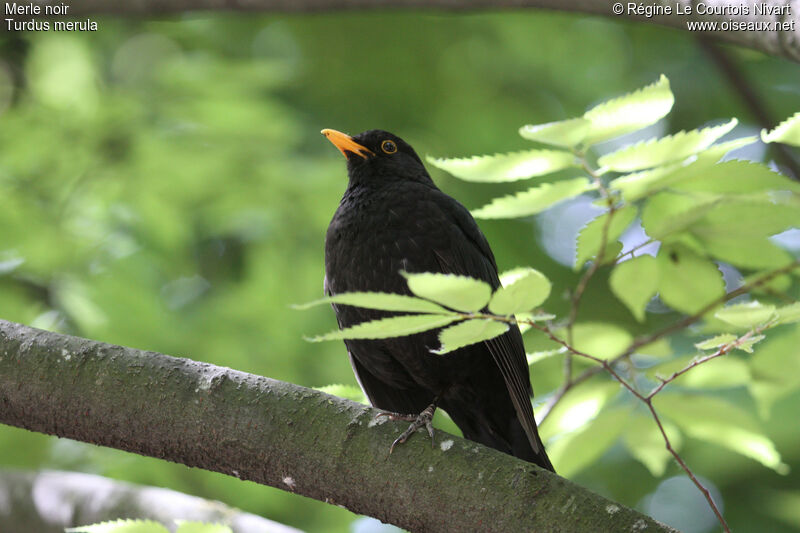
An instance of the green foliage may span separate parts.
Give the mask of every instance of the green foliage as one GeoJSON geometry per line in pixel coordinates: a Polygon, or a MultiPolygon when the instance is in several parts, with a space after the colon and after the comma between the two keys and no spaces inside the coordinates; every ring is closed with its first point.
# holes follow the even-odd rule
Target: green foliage
{"type": "Polygon", "coordinates": [[[761,139],[766,143],[780,142],[796,146],[800,146],[800,111],[791,116],[770,131],[764,130],[761,131],[761,139]]]}
{"type": "MultiPolygon", "coordinates": [[[[657,104],[623,104],[595,106],[591,132],[583,115],[586,104],[635,86],[662,68],[702,62],[696,45],[676,34],[553,13],[530,12],[457,18],[381,13],[290,17],[190,14],[167,21],[106,18],[97,34],[32,34],[0,41],[0,312],[3,318],[110,342],[176,354],[307,385],[344,382],[352,386],[335,392],[357,394],[341,343],[306,345],[300,335],[334,327],[331,311],[317,307],[303,313],[286,312],[292,302],[315,300],[321,293],[322,237],[346,181],[341,157],[317,138],[321,126],[354,132],[375,126],[399,133],[421,151],[436,154],[494,153],[553,147],[584,152],[590,169],[598,154],[586,147],[659,120],[671,133],[746,112],[714,69],[672,69],[669,76],[682,98],[674,110],[666,77],[656,84],[662,96],[657,104]],[[525,128],[515,145],[505,133],[519,127],[521,116],[549,123],[525,128]],[[531,34],[552,45],[552,53],[530,54],[531,34]],[[425,83],[408,83],[410,73],[425,77],[425,83]],[[380,54],[363,53],[381,42],[380,54]],[[526,146],[527,139],[550,146],[526,146]]],[[[12,467],[86,470],[141,483],[161,485],[218,499],[309,531],[351,532],[354,516],[346,510],[230,477],[5,427],[0,428],[0,458],[12,467]]],[[[792,462],[797,439],[788,421],[796,414],[800,384],[798,320],[787,313],[787,326],[768,332],[750,357],[736,352],[697,367],[674,383],[679,388],[734,356],[751,371],[747,385],[713,390],[750,412],[750,394],[766,433],[792,462]]],[[[740,509],[738,529],[780,531],[766,514],[763,487],[775,474],[686,438],[683,449],[722,492],[727,509],[740,509]]],[[[548,260],[526,222],[482,224],[501,266],[534,263],[553,284],[546,312],[516,313],[517,318],[562,326],[575,274],[548,260]]],[[[728,181],[714,166],[725,152],[755,140],[747,137],[717,144],[690,158],[645,171],[665,174],[664,180],[621,182],[628,175],[602,175],[618,204],[634,203],[643,218],[646,199],[661,191],[678,193],[712,168],[723,187],[728,181]],[[662,172],[674,166],[679,176],[662,172]]],[[[540,427],[547,444],[594,421],[601,409],[621,400],[617,383],[600,374],[570,391],[540,427]]],[[[656,304],[640,326],[602,282],[627,262],[598,271],[583,299],[578,322],[609,323],[635,334],[661,327],[677,317],[656,304]]],[[[616,449],[608,461],[585,462],[579,482],[634,506],[658,483],[616,449]]],[[[796,112],[795,71],[770,58],[735,54],[777,114],[796,112]]],[[[677,336],[672,345],[640,348],[625,368],[640,382],[676,361],[688,363],[695,354],[672,352],[727,328],[716,322],[677,336]]],[[[561,385],[563,349],[531,328],[525,342],[533,357],[537,408],[561,385]]],[[[469,206],[485,205],[492,197],[516,192],[518,184],[467,185],[433,174],[442,188],[469,206]]],[[[797,277],[782,274],[757,288],[761,302],[791,308],[784,299],[797,299],[797,277]]],[[[665,235],[719,261],[734,246],[718,234],[703,242],[678,227],[665,235]]],[[[754,263],[740,266],[745,283],[771,270],[754,237],[737,253],[754,263]]],[[[537,180],[573,179],[581,171],[570,167],[537,180]]],[[[652,419],[630,417],[628,427],[653,427],[652,419]]],[[[725,374],[714,371],[705,383],[725,384],[725,374]]],[[[736,164],[764,177],[764,165],[736,164]]],[[[679,471],[669,460],[666,476],[679,471]]],[[[576,373],[585,364],[575,357],[576,373]]]]}
{"type": "Polygon", "coordinates": [[[575,178],[575,179],[545,184],[531,188],[526,191],[496,199],[489,204],[472,212],[474,217],[484,219],[511,218],[527,216],[539,213],[558,203],[593,189],[591,182],[585,178],[575,178]]]}
{"type": "MultiPolygon", "coordinates": [[[[66,533],[167,533],[169,530],[164,526],[152,520],[130,519],[104,522],[80,527],[66,529],[66,533]]],[[[232,533],[232,529],[228,526],[220,524],[214,524],[179,520],[177,521],[178,527],[175,529],[175,533],[232,533]]]]}
{"type": "Polygon", "coordinates": [[[755,460],[779,472],[785,472],[787,466],[781,462],[780,456],[770,439],[764,435],[755,418],[745,410],[725,401],[707,396],[672,393],[661,398],[657,403],[657,408],[688,436],[724,447],[755,460]]]}
{"type": "Polygon", "coordinates": [[[660,166],[695,154],[707,148],[718,139],[733,129],[737,123],[735,118],[727,123],[719,126],[679,133],[656,140],[644,141],[621,149],[598,159],[598,164],[605,171],[627,172],[660,166]]]}
{"type": "Polygon", "coordinates": [[[670,88],[669,80],[662,74],[658,81],[637,91],[598,105],[586,112],[583,117],[591,122],[591,127],[582,143],[590,145],[641,129],[654,123],[668,114],[674,104],[674,98],[670,88]]]}
{"type": "MultiPolygon", "coordinates": [[[[580,269],[587,261],[596,257],[604,239],[607,249],[632,224],[638,214],[635,206],[627,205],[616,211],[611,218],[608,212],[600,215],[587,224],[578,235],[575,268],[580,269]]],[[[612,262],[616,259],[617,253],[608,254],[603,253],[603,261],[612,262]]]]}
{"type": "Polygon", "coordinates": [[[380,319],[362,323],[346,328],[330,332],[326,334],[308,338],[309,342],[315,342],[348,339],[377,339],[409,335],[438,328],[457,320],[458,316],[433,314],[420,314],[418,315],[407,315],[380,319]]]}
{"type": "Polygon", "coordinates": [[[428,158],[428,162],[437,167],[442,169],[463,180],[477,182],[506,182],[522,180],[551,173],[577,164],[576,158],[569,152],[554,150],[530,150],[526,151],[488,156],[477,156],[469,158],[457,159],[428,158]]]}
{"type": "Polygon", "coordinates": [[[129,519],[125,520],[110,521],[74,528],[68,528],[64,530],[68,533],[168,533],[168,529],[160,523],[150,520],[129,519]]]}
{"type": "Polygon", "coordinates": [[[642,255],[621,263],[613,270],[609,280],[610,287],[616,297],[625,304],[640,323],[645,320],[645,308],[647,304],[657,292],[660,284],[659,265],[654,257],[647,255],[642,255]]]}
{"type": "Polygon", "coordinates": [[[540,271],[527,267],[522,267],[503,273],[500,277],[502,285],[493,295],[488,306],[490,312],[499,315],[511,315],[531,310],[542,304],[549,297],[551,290],[551,283],[540,271]]]}
{"type": "MultiPolygon", "coordinates": [[[[639,323],[649,324],[648,305],[653,299],[688,317],[674,327],[658,331],[646,342],[634,337],[632,329],[608,320],[576,319],[579,296],[571,300],[570,315],[554,313],[542,323],[526,311],[546,303],[552,283],[536,269],[517,269],[492,296],[486,283],[438,274],[407,275],[412,294],[458,312],[442,316],[458,322],[441,330],[439,355],[505,333],[510,316],[524,329],[542,330],[545,335],[531,336],[538,349],[528,354],[528,362],[544,369],[555,356],[570,352],[579,358],[570,372],[589,371],[585,360],[607,364],[630,393],[620,399],[617,381],[573,387],[565,397],[559,397],[540,430],[558,472],[568,477],[588,468],[618,442],[654,476],[664,476],[673,458],[665,439],[677,454],[692,439],[728,449],[783,474],[787,469],[774,443],[750,411],[714,394],[747,387],[762,413],[767,412],[778,398],[800,388],[798,379],[775,373],[781,355],[764,333],[778,325],[800,323],[800,304],[769,303],[771,290],[785,291],[794,284],[786,274],[799,266],[793,255],[771,238],[778,233],[800,226],[800,184],[760,164],[738,160],[720,161],[728,152],[753,144],[755,137],[743,137],[714,144],[737,125],[737,120],[628,145],[595,159],[589,149],[593,144],[649,126],[667,115],[674,102],[667,78],[662,76],[654,85],[594,107],[579,118],[525,126],[518,131],[522,138],[560,148],[460,159],[429,159],[434,165],[466,181],[500,182],[548,175],[572,166],[582,167],[585,177],[560,178],[496,199],[472,213],[478,218],[518,218],[536,214],[580,194],[591,193],[605,210],[585,225],[577,235],[575,269],[582,270],[588,262],[609,265],[608,288],[639,323]],[[706,340],[692,339],[697,352],[677,355],[666,338],[671,334],[687,336],[681,327],[705,320],[706,340]],[[746,292],[762,290],[760,299],[724,304],[738,293],[727,294],[723,269],[740,268],[745,274],[746,292]],[[646,235],[636,244],[617,242],[639,219],[646,235]],[[636,250],[650,243],[659,244],[656,255],[636,255],[636,250]],[[652,402],[660,416],[657,425],[641,401],[652,402]],[[770,389],[768,383],[780,382],[778,389],[770,389]]],[[[769,133],[762,132],[763,140],[792,142],[799,114],[769,133]]],[[[585,270],[581,283],[588,283],[598,266],[585,270]]]]}
{"type": "Polygon", "coordinates": [[[489,319],[474,319],[463,321],[450,327],[443,329],[439,335],[440,348],[431,352],[442,355],[462,347],[484,341],[501,335],[508,330],[508,324],[489,319]]]}
{"type": "Polygon", "coordinates": [[[491,296],[492,290],[488,283],[465,276],[434,273],[427,273],[417,274],[403,273],[407,280],[408,286],[412,293],[422,298],[428,299],[450,308],[461,311],[478,311],[487,305],[491,296]]]}

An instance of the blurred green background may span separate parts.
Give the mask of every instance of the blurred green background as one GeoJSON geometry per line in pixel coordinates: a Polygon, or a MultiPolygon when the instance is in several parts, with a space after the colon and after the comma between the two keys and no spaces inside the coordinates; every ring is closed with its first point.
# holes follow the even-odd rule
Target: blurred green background
{"type": "MultiPolygon", "coordinates": [[[[336,328],[331,309],[290,310],[290,304],[314,300],[322,293],[324,232],[347,182],[342,157],[318,132],[326,126],[353,133],[374,128],[390,130],[410,142],[421,155],[456,156],[522,149],[531,146],[515,133],[520,126],[577,116],[595,103],[655,81],[662,72],[670,78],[677,101],[673,111],[651,134],[690,128],[732,116],[740,118],[739,136],[759,130],[741,99],[691,34],[574,15],[534,12],[458,15],[385,13],[288,16],[189,15],[157,20],[98,18],[100,31],[89,33],[5,33],[0,39],[0,318],[113,343],[188,357],[313,387],[336,383],[355,384],[342,343],[307,344],[301,337],[336,328]]],[[[213,499],[313,532],[377,531],[382,527],[342,509],[230,477],[3,426],[0,430],[0,466],[69,469],[174,489],[213,499]]],[[[724,449],[686,439],[681,452],[695,471],[713,486],[735,531],[800,531],[800,394],[791,387],[760,412],[763,426],[793,470],[784,476],[724,449]]],[[[661,479],[653,476],[617,442],[572,479],[608,497],[639,508],[688,531],[705,532],[717,528],[701,497],[672,462],[661,479]]],[[[563,206],[535,220],[481,222],[502,269],[531,264],[555,282],[547,310],[563,315],[578,275],[561,262],[581,224],[563,206]]],[[[749,51],[727,49],[775,119],[782,119],[800,109],[800,66],[749,51]]],[[[675,317],[661,314],[640,326],[611,295],[601,272],[586,294],[581,319],[604,320],[639,334],[675,317]]],[[[433,169],[432,175],[441,188],[472,209],[515,187],[466,184],[433,169]]],[[[533,367],[537,404],[560,384],[560,361],[554,358],[533,367]]],[[[797,329],[773,334],[800,373],[797,329]]],[[[756,412],[743,386],[727,392],[756,412]]],[[[770,160],[762,144],[745,156],[770,160]]],[[[529,350],[542,343],[529,333],[529,350]]]]}

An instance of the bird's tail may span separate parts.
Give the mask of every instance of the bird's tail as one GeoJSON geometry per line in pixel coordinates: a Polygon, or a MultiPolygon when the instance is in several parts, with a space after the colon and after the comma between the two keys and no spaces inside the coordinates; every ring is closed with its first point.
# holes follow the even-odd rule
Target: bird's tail
{"type": "Polygon", "coordinates": [[[466,409],[460,404],[448,405],[446,401],[441,405],[461,430],[464,438],[477,442],[537,465],[552,472],[556,472],[546,452],[534,424],[532,434],[533,444],[513,408],[485,410],[466,409]]]}

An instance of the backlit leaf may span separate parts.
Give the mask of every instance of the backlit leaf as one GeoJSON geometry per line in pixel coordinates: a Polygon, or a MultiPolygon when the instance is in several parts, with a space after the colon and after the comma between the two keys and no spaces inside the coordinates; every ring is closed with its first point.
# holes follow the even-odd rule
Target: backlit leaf
{"type": "Polygon", "coordinates": [[[501,335],[507,331],[509,327],[508,324],[489,319],[474,319],[472,320],[467,320],[442,330],[439,335],[439,339],[441,347],[431,352],[441,355],[469,345],[484,341],[501,335]]]}
{"type": "Polygon", "coordinates": [[[756,460],[768,467],[780,472],[786,472],[786,466],[781,461],[780,455],[772,442],[761,430],[753,417],[749,413],[734,405],[720,399],[700,395],[668,394],[656,396],[657,410],[667,417],[689,436],[701,440],[719,445],[756,460]]]}
{"type": "Polygon", "coordinates": [[[374,292],[353,292],[351,293],[342,293],[303,304],[294,305],[293,308],[303,310],[314,306],[333,303],[343,305],[350,305],[365,308],[391,311],[429,313],[448,313],[451,312],[434,303],[423,299],[399,294],[374,292]]]}
{"type": "MultiPolygon", "coordinates": [[[[631,416],[623,434],[623,442],[631,455],[647,467],[653,476],[660,477],[664,474],[667,465],[673,457],[666,447],[663,436],[652,418],[635,412],[631,416]]],[[[679,451],[682,445],[682,440],[680,432],[673,424],[666,422],[661,422],[674,450],[679,451]]]]}
{"type": "Polygon", "coordinates": [[[591,122],[584,118],[575,118],[565,120],[535,125],[527,125],[520,128],[519,133],[525,139],[562,147],[574,147],[581,143],[590,130],[591,122]]]}
{"type": "Polygon", "coordinates": [[[123,519],[119,520],[103,522],[90,525],[64,529],[66,533],[168,533],[168,529],[160,523],[151,520],[131,519],[123,519]]]}
{"type": "Polygon", "coordinates": [[[736,335],[729,333],[720,334],[695,344],[695,347],[702,350],[715,349],[728,344],[734,341],[738,338],[736,335]]]}
{"type": "Polygon", "coordinates": [[[209,523],[196,521],[176,520],[178,527],[174,533],[233,533],[230,527],[226,525],[218,523],[209,523]]]}
{"type": "Polygon", "coordinates": [[[800,302],[796,302],[796,303],[781,307],[776,310],[777,320],[778,324],[788,324],[800,322],[800,302]]]}
{"type": "Polygon", "coordinates": [[[716,144],[681,162],[671,163],[653,168],[624,175],[612,180],[609,185],[612,190],[619,190],[627,201],[634,201],[668,187],[674,187],[678,184],[692,182],[697,179],[702,179],[707,171],[714,172],[715,164],[726,154],[731,151],[753,143],[757,138],[751,136],[716,144]]]}
{"type": "Polygon", "coordinates": [[[781,123],[775,128],[768,132],[765,128],[761,132],[761,139],[766,143],[779,142],[796,146],[800,146],[800,111],[793,115],[781,123]]]}
{"type": "Polygon", "coordinates": [[[699,238],[707,255],[736,266],[748,269],[767,269],[778,268],[790,263],[793,259],[791,255],[766,237],[744,237],[734,234],[728,236],[716,234],[711,238],[699,238]]]}
{"type": "Polygon", "coordinates": [[[608,408],[602,411],[580,430],[562,437],[549,444],[547,450],[549,457],[560,475],[569,477],[577,473],[600,458],[618,439],[629,422],[631,412],[629,408],[608,408]]]}
{"type": "Polygon", "coordinates": [[[483,156],[475,156],[467,158],[427,158],[429,163],[465,181],[480,182],[507,182],[521,180],[554,172],[568,167],[577,165],[575,157],[571,153],[558,150],[529,150],[516,152],[483,156]]]}
{"type": "Polygon", "coordinates": [[[670,112],[674,101],[667,77],[662,74],[658,81],[634,92],[597,105],[585,113],[583,117],[591,122],[591,129],[583,141],[586,145],[590,145],[641,129],[656,122],[670,112]]]}
{"type": "MultiPolygon", "coordinates": [[[[599,358],[609,359],[617,356],[624,352],[632,342],[632,335],[626,330],[614,324],[595,322],[584,322],[573,325],[573,347],[580,351],[599,358]]],[[[567,340],[567,331],[562,329],[557,332],[558,337],[567,340]]]]}
{"type": "Polygon", "coordinates": [[[555,437],[559,437],[563,434],[577,431],[592,421],[608,402],[620,392],[620,384],[611,381],[603,382],[588,382],[579,387],[571,389],[555,406],[546,420],[539,428],[541,438],[546,442],[555,437]]]}
{"type": "Polygon", "coordinates": [[[710,146],[718,139],[730,131],[737,123],[737,119],[733,119],[727,123],[719,126],[706,128],[699,130],[683,131],[676,134],[631,145],[599,158],[598,163],[601,167],[616,171],[626,172],[659,166],[669,162],[679,160],[703,150],[710,146]]]}
{"type": "Polygon", "coordinates": [[[490,285],[484,282],[470,277],[450,274],[432,273],[404,273],[410,290],[417,296],[431,300],[447,307],[461,311],[467,311],[472,312],[481,310],[488,304],[492,291],[490,285]]]}
{"type": "Polygon", "coordinates": [[[524,267],[502,274],[503,286],[496,291],[490,300],[489,309],[492,313],[500,315],[509,315],[530,310],[542,304],[550,294],[551,286],[550,282],[541,272],[529,267],[524,267]]]}
{"type": "Polygon", "coordinates": [[[658,267],[660,272],[659,285],[659,294],[662,301],[674,309],[689,314],[697,312],[715,300],[721,298],[725,293],[725,285],[721,273],[715,264],[682,245],[665,245],[660,248],[657,257],[658,267]]]}
{"type": "Polygon", "coordinates": [[[458,319],[459,317],[435,314],[423,314],[419,315],[408,315],[385,318],[377,320],[364,322],[348,328],[307,339],[311,342],[348,339],[375,339],[405,336],[433,329],[444,326],[458,319]]]}
{"type": "Polygon", "coordinates": [[[676,180],[669,187],[675,190],[708,192],[730,194],[743,194],[771,190],[784,190],[796,192],[800,192],[800,184],[781,174],[774,172],[762,164],[739,160],[731,160],[708,166],[702,172],[689,179],[676,180]]]}
{"type": "Polygon", "coordinates": [[[691,196],[667,192],[660,192],[647,200],[641,214],[642,225],[647,234],[654,239],[663,240],[668,236],[676,234],[686,229],[697,221],[701,219],[722,200],[718,197],[713,195],[691,196]]]}
{"type": "Polygon", "coordinates": [[[762,304],[756,301],[729,305],[724,307],[715,313],[715,317],[735,326],[743,328],[751,328],[766,323],[775,316],[775,306],[762,304]]]}
{"type": "Polygon", "coordinates": [[[519,193],[494,199],[491,203],[472,212],[473,216],[484,219],[513,218],[536,214],[564,200],[574,197],[595,187],[587,178],[578,178],[552,183],[546,183],[519,193]]]}
{"type": "Polygon", "coordinates": [[[655,257],[648,255],[642,255],[618,264],[613,270],[609,279],[610,288],[616,297],[622,301],[638,321],[642,322],[645,317],[645,308],[647,304],[657,292],[660,281],[659,269],[655,257]]]}
{"type": "MultiPolygon", "coordinates": [[[[577,240],[575,269],[582,267],[586,261],[595,257],[599,250],[602,239],[603,229],[608,218],[608,212],[600,215],[588,223],[580,232],[577,240]]],[[[608,224],[606,245],[612,243],[627,229],[636,217],[637,213],[636,207],[632,205],[626,205],[616,211],[608,224]]],[[[614,259],[615,256],[610,258],[604,255],[604,259],[614,259]]]]}
{"type": "Polygon", "coordinates": [[[340,384],[332,384],[314,388],[331,395],[349,399],[358,402],[364,402],[366,398],[362,390],[358,387],[352,385],[340,384]]]}

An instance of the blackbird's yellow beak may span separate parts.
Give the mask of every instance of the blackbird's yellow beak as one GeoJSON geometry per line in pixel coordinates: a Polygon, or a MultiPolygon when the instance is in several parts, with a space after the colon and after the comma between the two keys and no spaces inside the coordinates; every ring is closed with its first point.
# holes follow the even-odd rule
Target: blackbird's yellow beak
{"type": "Polygon", "coordinates": [[[331,129],[324,129],[320,131],[327,139],[339,149],[347,159],[349,151],[360,156],[365,159],[367,159],[367,154],[374,155],[372,151],[365,147],[355,142],[352,137],[342,132],[331,129]]]}

